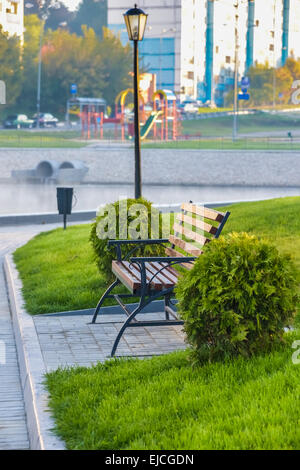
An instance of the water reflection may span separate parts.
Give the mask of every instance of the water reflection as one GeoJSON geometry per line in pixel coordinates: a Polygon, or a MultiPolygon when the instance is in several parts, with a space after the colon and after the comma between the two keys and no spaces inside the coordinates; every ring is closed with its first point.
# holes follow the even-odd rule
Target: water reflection
{"type": "MultiPolygon", "coordinates": [[[[254,187],[206,186],[167,186],[145,185],[143,188],[143,196],[157,204],[175,204],[184,201],[192,200],[196,202],[211,202],[266,199],[275,197],[294,196],[300,195],[300,187],[254,187]]],[[[53,185],[0,184],[0,214],[40,213],[57,211],[56,198],[56,187],[53,185]]],[[[81,185],[73,187],[77,201],[73,211],[94,210],[101,204],[114,201],[123,196],[133,197],[134,189],[132,185],[81,185]]]]}

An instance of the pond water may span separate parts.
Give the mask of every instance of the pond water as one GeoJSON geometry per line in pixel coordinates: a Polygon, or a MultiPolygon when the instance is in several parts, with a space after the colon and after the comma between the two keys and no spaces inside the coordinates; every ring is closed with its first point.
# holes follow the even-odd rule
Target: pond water
{"type": "MultiPolygon", "coordinates": [[[[300,195],[300,187],[262,187],[240,186],[192,186],[174,185],[170,186],[158,185],[143,185],[143,196],[157,204],[175,204],[190,200],[200,203],[259,200],[280,197],[300,195]]],[[[0,184],[0,215],[9,214],[34,213],[57,212],[56,193],[56,188],[54,185],[24,184],[6,184],[0,184]]],[[[101,204],[114,201],[121,197],[133,197],[134,189],[132,185],[121,185],[89,184],[85,185],[74,186],[74,194],[75,194],[73,211],[95,210],[101,204]]]]}

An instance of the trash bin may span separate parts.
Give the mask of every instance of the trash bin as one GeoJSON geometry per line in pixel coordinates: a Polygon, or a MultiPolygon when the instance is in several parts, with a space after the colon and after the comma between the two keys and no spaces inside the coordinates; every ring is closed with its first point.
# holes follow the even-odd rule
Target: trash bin
{"type": "Polygon", "coordinates": [[[59,214],[71,214],[72,210],[73,189],[74,188],[68,187],[58,187],[57,190],[57,203],[59,214]]]}

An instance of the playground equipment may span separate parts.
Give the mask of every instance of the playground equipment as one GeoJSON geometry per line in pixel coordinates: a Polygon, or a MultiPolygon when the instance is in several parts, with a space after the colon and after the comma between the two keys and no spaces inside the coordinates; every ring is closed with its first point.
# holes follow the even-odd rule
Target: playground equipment
{"type": "MultiPolygon", "coordinates": [[[[134,91],[132,88],[128,88],[128,89],[121,91],[117,96],[115,100],[115,112],[116,126],[119,122],[121,125],[121,140],[124,141],[125,139],[125,101],[128,94],[132,94],[133,96],[134,91]],[[120,113],[118,112],[119,110],[119,104],[120,106],[120,113]]],[[[145,104],[143,96],[140,92],[139,94],[139,98],[141,103],[141,120],[144,121],[145,119],[145,104]]]]}
{"type": "MultiPolygon", "coordinates": [[[[153,135],[154,139],[158,139],[158,125],[160,125],[160,138],[165,141],[169,140],[169,127],[168,122],[172,121],[171,136],[172,140],[176,140],[178,135],[178,123],[176,101],[176,97],[172,91],[168,90],[157,90],[152,96],[152,107],[153,109],[148,118],[141,127],[140,131],[141,139],[144,140],[153,128],[153,135]]],[[[128,133],[132,138],[133,134],[133,123],[128,123],[128,133]]]]}
{"type": "MultiPolygon", "coordinates": [[[[103,130],[104,124],[114,124],[114,134],[116,141],[119,137],[119,127],[121,130],[121,140],[125,142],[126,136],[126,127],[128,137],[133,139],[134,133],[134,127],[132,117],[125,112],[125,102],[129,94],[133,94],[133,89],[129,88],[120,92],[115,99],[115,110],[113,117],[106,117],[106,101],[98,98],[73,98],[67,101],[67,123],[70,124],[70,114],[75,114],[80,117],[81,137],[87,139],[93,138],[98,139],[103,139],[103,130]]],[[[140,112],[140,119],[141,121],[140,130],[141,140],[145,139],[153,130],[153,138],[164,140],[176,140],[178,135],[178,116],[176,104],[176,95],[170,90],[157,90],[153,94],[147,110],[143,94],[139,92],[140,112]],[[168,123],[171,122],[171,127],[168,123]]]]}
{"type": "Polygon", "coordinates": [[[67,109],[66,118],[67,124],[70,128],[70,114],[74,114],[79,115],[80,119],[81,132],[81,136],[87,138],[91,138],[91,130],[93,129],[95,138],[98,138],[98,131],[99,129],[99,138],[103,138],[103,123],[107,105],[105,100],[100,98],[85,98],[75,97],[77,98],[72,98],[67,101],[67,109]]]}
{"type": "Polygon", "coordinates": [[[140,131],[140,136],[142,140],[146,138],[153,126],[155,125],[156,121],[162,113],[162,111],[153,111],[145,123],[142,127],[140,131]]]}

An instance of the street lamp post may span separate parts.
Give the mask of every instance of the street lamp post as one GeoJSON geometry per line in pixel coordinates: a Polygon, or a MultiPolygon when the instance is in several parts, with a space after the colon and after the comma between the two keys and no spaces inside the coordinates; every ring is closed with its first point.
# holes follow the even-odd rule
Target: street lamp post
{"type": "Polygon", "coordinates": [[[40,126],[40,106],[41,86],[41,77],[42,57],[42,47],[44,31],[45,19],[43,16],[40,29],[39,50],[38,65],[38,71],[37,92],[37,115],[36,126],[38,130],[40,126]]]}
{"type": "MultiPolygon", "coordinates": [[[[40,113],[40,108],[41,86],[41,80],[42,58],[42,49],[44,32],[46,20],[48,19],[49,13],[50,8],[60,9],[60,3],[55,1],[51,2],[43,0],[38,0],[37,3],[39,11],[39,16],[41,20],[39,43],[38,67],[37,88],[37,119],[36,124],[37,130],[40,126],[40,119],[39,121],[40,113]]],[[[25,4],[25,8],[29,9],[34,8],[34,5],[29,2],[25,4]]],[[[64,22],[65,26],[68,23],[64,22]]]]}
{"type": "Polygon", "coordinates": [[[135,197],[136,199],[140,198],[142,194],[141,187],[141,163],[140,140],[139,113],[139,101],[138,88],[139,78],[138,55],[138,41],[141,41],[143,38],[147,20],[147,15],[135,5],[135,7],[129,10],[124,14],[124,18],[128,34],[129,40],[133,41],[134,45],[134,120],[135,142],[135,197]]]}
{"type": "MultiPolygon", "coordinates": [[[[40,35],[39,40],[39,44],[38,67],[37,90],[37,117],[36,124],[37,130],[40,126],[39,125],[40,107],[41,85],[41,79],[42,57],[42,49],[44,30],[45,23],[48,17],[47,13],[41,13],[40,17],[41,17],[40,35]]],[[[39,1],[38,3],[38,7],[40,12],[42,11],[44,5],[43,2],[39,1]]],[[[31,3],[26,3],[24,7],[30,9],[34,7],[35,6],[31,3]]]]}
{"type": "Polygon", "coordinates": [[[276,0],[274,0],[273,9],[273,29],[271,32],[271,33],[273,40],[273,45],[272,43],[273,49],[273,109],[275,112],[276,104],[276,65],[275,46],[275,31],[276,25],[276,0]]]}
{"type": "Polygon", "coordinates": [[[238,47],[239,49],[238,40],[238,21],[239,17],[238,12],[239,3],[238,0],[236,0],[236,2],[234,6],[236,10],[235,21],[235,59],[234,80],[234,103],[233,124],[233,141],[235,141],[237,137],[237,125],[238,109],[237,111],[238,103],[238,70],[239,66],[238,47]]]}

